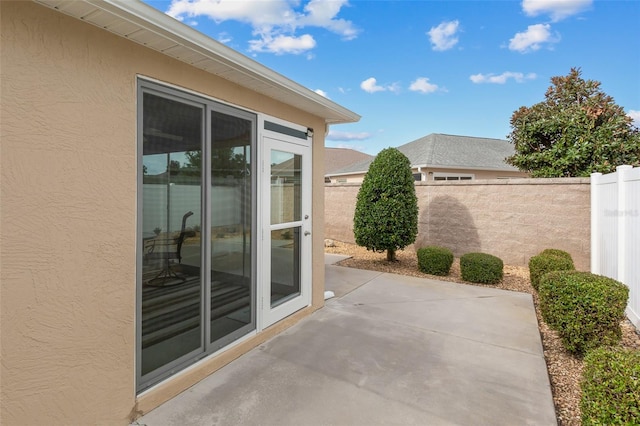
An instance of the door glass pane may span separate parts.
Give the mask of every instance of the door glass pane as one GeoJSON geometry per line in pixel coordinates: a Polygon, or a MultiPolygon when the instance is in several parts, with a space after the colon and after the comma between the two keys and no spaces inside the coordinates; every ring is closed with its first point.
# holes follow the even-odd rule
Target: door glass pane
{"type": "Polygon", "coordinates": [[[214,342],[252,322],[251,295],[252,285],[251,239],[252,209],[251,166],[250,149],[253,125],[251,121],[217,112],[212,112],[211,191],[211,328],[210,342],[214,342]]]}
{"type": "Polygon", "coordinates": [[[201,219],[201,191],[202,169],[198,157],[202,153],[203,109],[176,101],[145,93],[143,100],[143,182],[142,233],[143,239],[141,367],[143,376],[201,347],[201,303],[202,299],[200,241],[201,219]]]}
{"type": "Polygon", "coordinates": [[[292,222],[301,220],[301,180],[302,168],[301,170],[302,159],[301,155],[275,150],[271,150],[271,225],[276,224],[292,222]]]}
{"type": "Polygon", "coordinates": [[[274,307],[300,294],[300,227],[291,227],[286,229],[274,230],[271,233],[271,307],[274,307]]]}

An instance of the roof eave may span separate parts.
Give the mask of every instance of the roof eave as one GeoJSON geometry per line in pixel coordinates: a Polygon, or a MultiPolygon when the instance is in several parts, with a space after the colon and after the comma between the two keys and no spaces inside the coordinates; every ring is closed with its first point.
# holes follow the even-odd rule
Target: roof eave
{"type": "Polygon", "coordinates": [[[181,47],[188,49],[192,56],[186,58],[156,49],[156,51],[218,76],[324,119],[329,124],[351,123],[359,121],[359,115],[297,83],[242,54],[208,37],[194,29],[142,2],[129,0],[33,0],[36,2],[58,11],[98,26],[101,28],[144,45],[149,48],[153,48],[115,30],[116,26],[106,27],[91,21],[91,7],[110,15],[118,21],[134,28],[132,35],[138,31],[147,31],[159,39],[170,41],[181,47]],[[215,66],[206,67],[207,60],[215,62],[215,66]],[[87,14],[82,16],[82,5],[86,6],[87,14]],[[199,60],[192,60],[194,56],[199,60]]]}

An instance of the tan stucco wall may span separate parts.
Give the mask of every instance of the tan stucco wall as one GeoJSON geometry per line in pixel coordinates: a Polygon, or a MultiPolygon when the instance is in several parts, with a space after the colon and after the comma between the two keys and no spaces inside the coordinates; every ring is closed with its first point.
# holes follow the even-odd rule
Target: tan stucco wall
{"type": "Polygon", "coordinates": [[[1,425],[127,424],[132,417],[157,405],[323,304],[324,265],[322,256],[323,216],[323,120],[274,101],[94,27],[31,2],[4,2],[0,2],[0,42],[1,102],[0,129],[1,153],[0,232],[1,254],[1,425]],[[208,361],[149,392],[137,402],[135,390],[136,207],[136,78],[138,74],[181,86],[242,107],[276,116],[316,130],[314,139],[313,226],[314,245],[313,280],[313,306],[293,316],[217,358],[208,361]]]}
{"type": "MultiPolygon", "coordinates": [[[[457,257],[469,252],[480,251],[496,255],[509,265],[527,265],[530,258],[546,248],[556,248],[566,250],[571,254],[578,270],[590,270],[590,187],[588,178],[571,178],[567,179],[525,179],[443,182],[416,182],[419,211],[419,226],[416,244],[408,249],[430,245],[440,245],[450,248],[457,257]]],[[[359,185],[351,184],[338,185],[329,183],[325,188],[325,238],[354,243],[353,216],[359,185]]]]}

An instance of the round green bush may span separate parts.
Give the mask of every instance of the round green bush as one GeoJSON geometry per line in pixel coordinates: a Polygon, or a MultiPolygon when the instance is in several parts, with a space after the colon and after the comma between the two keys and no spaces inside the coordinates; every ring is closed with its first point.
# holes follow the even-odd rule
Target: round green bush
{"type": "Polygon", "coordinates": [[[549,248],[544,250],[540,253],[538,254],[547,255],[552,255],[566,258],[573,261],[572,256],[567,252],[559,249],[555,249],[549,248]]]}
{"type": "Polygon", "coordinates": [[[624,313],[627,303],[629,290],[627,286],[613,279],[587,272],[567,271],[554,271],[543,276],[540,282],[539,293],[539,304],[542,316],[549,326],[558,331],[566,349],[575,354],[581,355],[596,347],[614,345],[619,342],[621,335],[620,322],[624,317],[624,313]]]}
{"type": "Polygon", "coordinates": [[[618,348],[600,348],[589,352],[584,359],[583,379],[581,384],[582,392],[581,403],[580,403],[583,425],[640,425],[640,350],[633,350],[618,348]]]}
{"type": "Polygon", "coordinates": [[[533,288],[538,290],[540,281],[543,275],[552,271],[571,270],[575,270],[575,266],[571,257],[567,252],[562,252],[567,254],[565,255],[556,252],[561,252],[560,250],[548,249],[537,255],[532,257],[529,262],[530,281],[533,288]]]}
{"type": "Polygon", "coordinates": [[[498,257],[485,253],[470,253],[463,255],[460,259],[460,266],[462,279],[468,281],[476,283],[494,284],[499,282],[503,276],[503,261],[498,257]]]}
{"type": "Polygon", "coordinates": [[[448,275],[454,259],[453,252],[447,248],[436,246],[429,246],[418,249],[417,254],[419,270],[425,273],[434,275],[443,276],[448,275]]]}

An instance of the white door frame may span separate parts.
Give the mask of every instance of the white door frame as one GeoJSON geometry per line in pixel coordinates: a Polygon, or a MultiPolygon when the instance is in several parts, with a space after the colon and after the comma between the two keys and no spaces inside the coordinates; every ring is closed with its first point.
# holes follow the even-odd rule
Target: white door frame
{"type": "MultiPolygon", "coordinates": [[[[264,129],[264,122],[260,119],[259,126],[259,162],[260,169],[259,184],[259,220],[260,226],[258,263],[257,316],[258,330],[264,329],[299,310],[311,305],[312,281],[312,214],[311,210],[312,202],[312,153],[311,138],[302,138],[264,129]],[[302,167],[301,186],[302,196],[301,203],[300,220],[275,225],[271,224],[271,150],[282,151],[302,156],[302,167]],[[291,227],[300,227],[300,291],[299,295],[276,306],[271,307],[271,231],[291,227]]],[[[265,119],[298,132],[306,132],[306,128],[269,117],[265,119]]]]}

